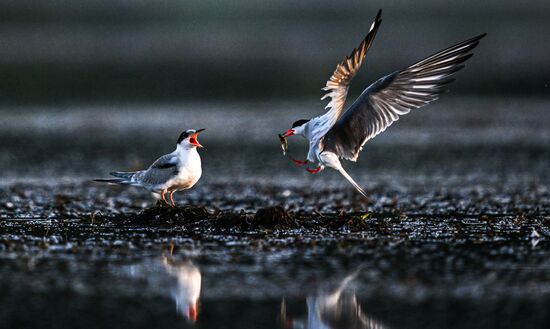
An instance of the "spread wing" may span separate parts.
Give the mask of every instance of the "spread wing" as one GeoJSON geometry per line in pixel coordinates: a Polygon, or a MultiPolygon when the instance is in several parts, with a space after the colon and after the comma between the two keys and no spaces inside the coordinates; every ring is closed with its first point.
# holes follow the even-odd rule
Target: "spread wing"
{"type": "Polygon", "coordinates": [[[464,67],[463,63],[473,55],[471,51],[478,45],[479,40],[486,35],[483,34],[457,44],[424,59],[419,62],[380,79],[367,88],[348,110],[342,115],[327,133],[322,142],[322,150],[335,153],[342,158],[355,161],[364,144],[386,129],[402,115],[409,113],[411,109],[419,108],[430,103],[438,98],[440,94],[446,91],[446,85],[455,80],[449,77],[464,67]]]}
{"type": "Polygon", "coordinates": [[[339,117],[343,110],[350,83],[353,78],[356,74],[364,60],[366,54],[372,44],[382,20],[381,19],[381,10],[379,10],[376,17],[373,22],[367,35],[358,47],[352,51],[350,55],[345,57],[343,61],[339,64],[337,64],[335,71],[326,83],[326,85],[323,90],[328,91],[321,99],[329,97],[332,98],[325,108],[330,110],[325,115],[333,119],[333,123],[339,117]]]}

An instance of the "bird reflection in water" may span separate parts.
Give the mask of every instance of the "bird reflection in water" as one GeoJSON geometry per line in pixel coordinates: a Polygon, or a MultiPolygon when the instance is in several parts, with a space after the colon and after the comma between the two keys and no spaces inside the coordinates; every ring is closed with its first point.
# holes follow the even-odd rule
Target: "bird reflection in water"
{"type": "Polygon", "coordinates": [[[178,313],[183,314],[184,317],[191,322],[196,322],[198,314],[198,303],[201,287],[201,274],[198,268],[190,261],[176,261],[171,258],[164,257],[164,267],[169,274],[177,279],[177,287],[172,290],[172,295],[176,303],[176,306],[178,313]]]}
{"type": "Polygon", "coordinates": [[[357,328],[368,329],[387,329],[388,327],[366,315],[362,310],[357,300],[354,290],[349,287],[350,283],[357,277],[358,270],[343,279],[339,284],[337,288],[332,290],[320,289],[314,294],[308,296],[306,301],[307,305],[307,318],[293,319],[287,315],[287,308],[284,298],[281,305],[281,320],[283,328],[310,329],[353,329],[357,328]]]}

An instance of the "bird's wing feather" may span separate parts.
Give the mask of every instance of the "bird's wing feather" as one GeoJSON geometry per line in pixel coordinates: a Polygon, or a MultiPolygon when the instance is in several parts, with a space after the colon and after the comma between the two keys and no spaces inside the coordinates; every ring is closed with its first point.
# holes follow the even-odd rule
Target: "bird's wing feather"
{"type": "Polygon", "coordinates": [[[147,170],[142,172],[140,179],[140,182],[144,185],[151,185],[151,186],[164,184],[177,175],[178,171],[177,166],[172,166],[165,168],[151,168],[147,170]]]}
{"type": "Polygon", "coordinates": [[[146,170],[139,173],[139,177],[137,179],[141,184],[154,186],[155,185],[164,184],[176,175],[178,174],[178,168],[177,166],[178,160],[176,156],[172,154],[168,154],[159,158],[146,170]]]}
{"type": "Polygon", "coordinates": [[[322,150],[336,153],[339,157],[353,161],[357,159],[359,153],[366,142],[382,132],[402,115],[409,113],[411,109],[418,108],[428,104],[437,99],[439,95],[446,91],[445,86],[453,81],[450,76],[464,67],[463,63],[472,56],[471,50],[477,46],[484,34],[478,36],[457,44],[424,59],[410,66],[382,78],[369,86],[347,111],[343,114],[327,133],[322,141],[322,150]]]}
{"type": "Polygon", "coordinates": [[[357,73],[363,62],[367,52],[372,44],[382,20],[381,19],[381,11],[380,9],[371,26],[367,35],[358,47],[352,51],[350,55],[345,57],[343,61],[337,65],[335,70],[327,82],[323,90],[328,92],[320,99],[324,99],[330,97],[331,99],[325,108],[329,110],[324,116],[332,120],[333,122],[337,120],[343,110],[350,83],[353,78],[357,73]]]}
{"type": "Polygon", "coordinates": [[[165,169],[177,166],[178,161],[177,157],[171,154],[167,154],[157,159],[150,167],[150,169],[165,169]]]}

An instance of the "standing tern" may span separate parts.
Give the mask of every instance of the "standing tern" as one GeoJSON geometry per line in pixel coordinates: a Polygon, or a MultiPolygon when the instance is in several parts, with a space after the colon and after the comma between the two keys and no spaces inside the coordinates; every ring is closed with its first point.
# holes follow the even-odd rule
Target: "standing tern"
{"type": "Polygon", "coordinates": [[[192,129],[182,132],[177,141],[176,148],[173,152],[162,156],[155,161],[148,169],[134,172],[111,172],[110,175],[118,178],[110,179],[97,179],[93,181],[127,185],[140,186],[160,196],[163,201],[168,204],[164,194],[169,193],[170,205],[175,206],[173,195],[175,191],[188,189],[194,186],[200,178],[202,173],[201,160],[197,148],[203,147],[197,140],[199,133],[205,129],[193,130],[192,129]]]}
{"type": "Polygon", "coordinates": [[[409,113],[411,109],[419,108],[436,100],[440,94],[446,92],[446,86],[455,80],[449,77],[464,67],[463,63],[473,55],[471,52],[486,34],[479,35],[438,52],[414,64],[380,78],[364,90],[348,109],[344,111],[345,102],[351,80],[357,73],[374,39],[382,21],[380,10],[373,22],[367,35],[357,48],[338,65],[323,89],[328,92],[320,99],[331,98],[326,108],[329,112],[308,120],[299,120],[293,123],[292,127],[280,136],[283,149],[286,150],[286,138],[295,135],[300,135],[309,140],[309,149],[307,159],[303,161],[292,159],[297,165],[305,165],[310,162],[319,164],[315,169],[305,169],[313,175],[328,166],[338,171],[368,200],[366,193],[341,166],[340,158],[355,162],[365,143],[382,132],[402,115],[409,113]]]}

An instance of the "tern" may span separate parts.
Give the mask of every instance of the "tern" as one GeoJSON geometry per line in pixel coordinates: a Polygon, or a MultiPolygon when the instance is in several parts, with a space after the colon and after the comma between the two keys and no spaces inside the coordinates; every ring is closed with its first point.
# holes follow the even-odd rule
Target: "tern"
{"type": "Polygon", "coordinates": [[[327,92],[321,99],[330,98],[326,113],[311,119],[294,121],[291,128],[280,136],[285,149],[285,139],[293,135],[299,135],[309,140],[309,149],[306,160],[302,161],[291,159],[298,165],[307,165],[309,162],[319,164],[315,169],[305,169],[313,175],[328,166],[338,171],[368,200],[366,193],[343,168],[340,159],[355,161],[366,142],[372,139],[412,109],[420,108],[436,100],[446,89],[447,85],[453,81],[451,76],[464,67],[464,62],[473,55],[472,51],[486,34],[482,34],[452,46],[434,54],[416,63],[394,72],[379,79],[366,88],[350,107],[344,112],[344,106],[350,83],[360,68],[382,22],[380,10],[376,16],[366,36],[357,48],[338,65],[322,90],[327,92]]]}
{"type": "Polygon", "coordinates": [[[191,129],[181,133],[177,141],[176,148],[173,152],[162,156],[155,161],[148,169],[132,172],[111,172],[110,175],[118,178],[110,179],[97,179],[93,181],[125,185],[140,186],[160,196],[163,201],[168,204],[164,194],[169,193],[170,204],[174,207],[173,195],[176,191],[189,189],[195,185],[202,175],[201,159],[197,149],[203,147],[197,140],[198,134],[206,129],[195,130],[191,129]]]}

